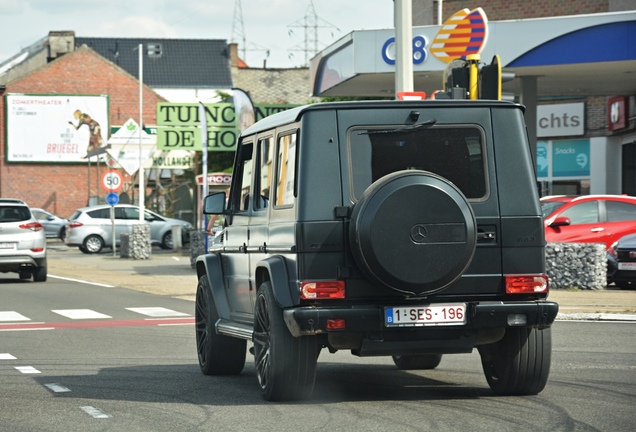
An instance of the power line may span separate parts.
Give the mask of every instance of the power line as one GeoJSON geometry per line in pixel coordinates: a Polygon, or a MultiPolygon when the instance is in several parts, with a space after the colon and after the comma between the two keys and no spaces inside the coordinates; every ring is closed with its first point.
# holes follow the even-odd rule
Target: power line
{"type": "MultiPolygon", "coordinates": [[[[302,28],[304,31],[304,42],[297,45],[288,51],[299,51],[304,52],[304,66],[308,66],[310,57],[318,53],[321,44],[319,40],[318,33],[319,29],[323,28],[335,30],[339,32],[339,28],[317,16],[313,2],[313,0],[309,0],[309,4],[307,8],[305,16],[301,19],[289,25],[288,24],[289,31],[288,32],[290,36],[293,35],[293,28],[302,28]]],[[[290,53],[290,57],[293,57],[293,53],[290,53]]]]}
{"type": "Polygon", "coordinates": [[[265,58],[269,57],[269,49],[247,41],[244,25],[241,0],[235,0],[232,29],[232,35],[230,41],[238,44],[241,55],[241,59],[247,63],[247,51],[261,51],[265,52],[265,58]]]}

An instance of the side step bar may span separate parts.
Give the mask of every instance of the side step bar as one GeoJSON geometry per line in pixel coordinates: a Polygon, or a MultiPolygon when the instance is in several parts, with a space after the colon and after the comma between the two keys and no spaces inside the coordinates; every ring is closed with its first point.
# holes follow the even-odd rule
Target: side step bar
{"type": "Polygon", "coordinates": [[[216,330],[218,334],[220,334],[232,337],[244,339],[251,341],[253,333],[253,328],[248,325],[235,323],[227,320],[219,319],[216,323],[216,330]]]}

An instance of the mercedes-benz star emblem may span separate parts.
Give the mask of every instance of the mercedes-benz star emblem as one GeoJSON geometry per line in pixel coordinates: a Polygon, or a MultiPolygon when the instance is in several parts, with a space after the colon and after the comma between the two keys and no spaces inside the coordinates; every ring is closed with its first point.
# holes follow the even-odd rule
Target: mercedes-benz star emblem
{"type": "Polygon", "coordinates": [[[421,224],[416,224],[411,228],[410,235],[411,239],[416,243],[424,243],[426,239],[428,234],[427,230],[425,226],[421,224]]]}

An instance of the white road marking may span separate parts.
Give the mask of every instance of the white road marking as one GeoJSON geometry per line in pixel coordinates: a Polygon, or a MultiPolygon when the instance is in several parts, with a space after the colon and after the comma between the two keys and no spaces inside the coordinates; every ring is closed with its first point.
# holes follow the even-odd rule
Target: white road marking
{"type": "Polygon", "coordinates": [[[71,390],[59,384],[53,383],[49,383],[51,384],[43,384],[52,391],[56,393],[66,392],[70,392],[71,390]]]}
{"type": "Polygon", "coordinates": [[[88,309],[69,309],[67,310],[51,310],[55,313],[66,317],[72,319],[91,319],[108,318],[112,318],[111,316],[107,315],[88,309]]]}
{"type": "Polygon", "coordinates": [[[0,360],[14,360],[17,358],[12,355],[8,353],[0,353],[0,360]]]}
{"type": "Polygon", "coordinates": [[[31,366],[19,366],[14,368],[24,374],[37,374],[41,373],[40,371],[31,366]]]}
{"type": "MultiPolygon", "coordinates": [[[[48,330],[52,330],[56,329],[54,327],[50,327],[44,328],[45,327],[31,328],[4,328],[0,327],[0,332],[11,331],[35,331],[48,330]]],[[[40,323],[33,323],[36,324],[42,324],[40,323]]]]}
{"type": "Polygon", "coordinates": [[[111,416],[94,407],[90,406],[84,406],[80,408],[85,412],[90,415],[94,418],[110,418],[111,416]]]}
{"type": "Polygon", "coordinates": [[[31,319],[18,313],[14,311],[0,311],[0,321],[31,321],[31,319]]]}
{"type": "Polygon", "coordinates": [[[48,277],[69,281],[86,284],[98,286],[102,287],[113,288],[114,286],[106,284],[92,282],[78,279],[70,278],[59,276],[49,274],[48,277]]]}
{"type": "Polygon", "coordinates": [[[190,316],[187,314],[165,308],[161,307],[141,307],[139,308],[126,308],[127,310],[148,316],[155,317],[169,317],[186,316],[190,316]]]}

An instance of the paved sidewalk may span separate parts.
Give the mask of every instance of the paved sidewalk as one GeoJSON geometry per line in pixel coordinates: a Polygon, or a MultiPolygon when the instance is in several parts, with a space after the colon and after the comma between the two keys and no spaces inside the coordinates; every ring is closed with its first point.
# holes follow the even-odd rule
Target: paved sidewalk
{"type": "MultiPolygon", "coordinates": [[[[153,248],[151,257],[147,260],[135,260],[113,256],[112,250],[93,255],[81,253],[78,248],[71,248],[58,241],[49,241],[48,266],[49,277],[57,276],[122,287],[150,293],[195,301],[197,280],[195,270],[191,268],[189,250],[180,253],[153,248]]],[[[636,321],[636,290],[621,290],[609,286],[608,289],[596,291],[586,290],[573,291],[569,290],[552,290],[548,298],[560,304],[559,319],[568,319],[636,321]]]]}

